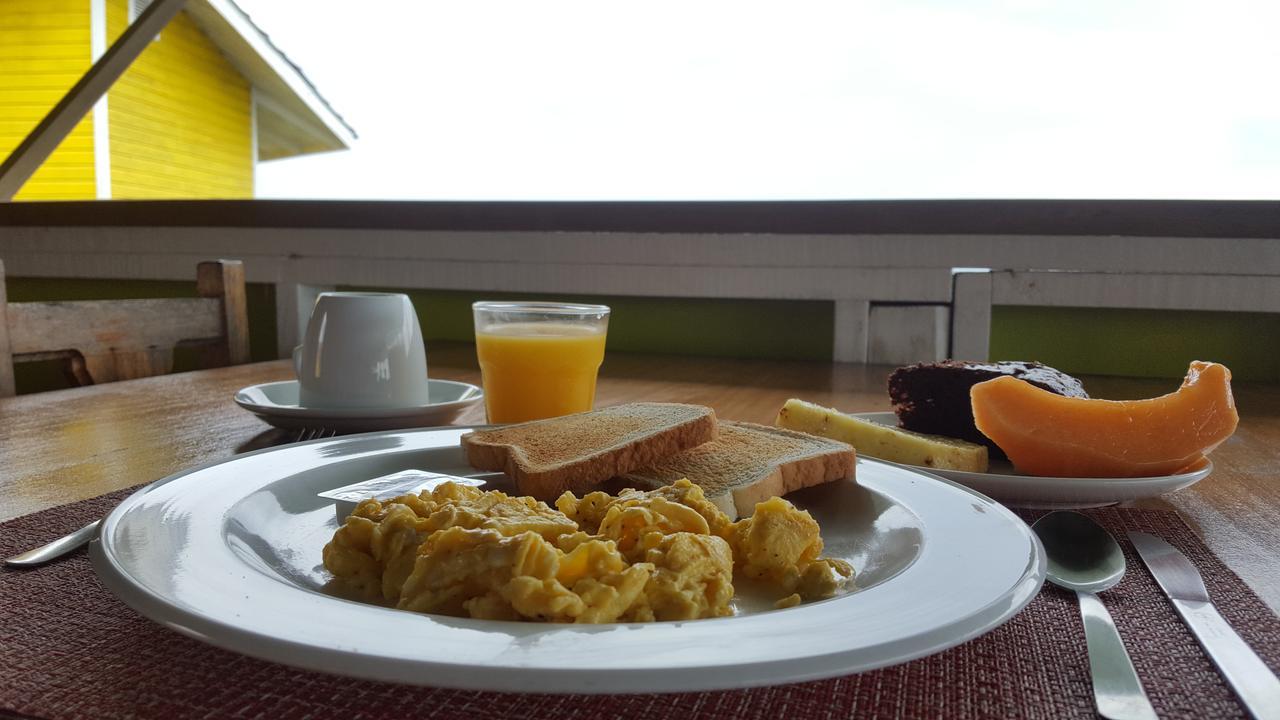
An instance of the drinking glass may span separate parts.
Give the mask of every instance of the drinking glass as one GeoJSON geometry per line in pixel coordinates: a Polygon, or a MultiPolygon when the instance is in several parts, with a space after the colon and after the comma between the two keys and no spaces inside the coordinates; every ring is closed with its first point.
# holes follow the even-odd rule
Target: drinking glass
{"type": "Polygon", "coordinates": [[[598,370],[603,361],[610,308],[600,305],[545,302],[502,302],[482,301],[473,304],[477,354],[482,373],[487,415],[490,423],[513,423],[590,411],[593,407],[598,370]]]}

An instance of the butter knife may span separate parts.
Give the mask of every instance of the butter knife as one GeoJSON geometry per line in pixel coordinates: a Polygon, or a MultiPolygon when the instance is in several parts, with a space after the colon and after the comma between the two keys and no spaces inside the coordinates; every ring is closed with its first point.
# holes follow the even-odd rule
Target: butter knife
{"type": "Polygon", "coordinates": [[[1179,551],[1161,538],[1146,533],[1130,531],[1128,536],[1140,556],[1187,626],[1251,715],[1258,720],[1280,720],[1280,680],[1222,617],[1211,602],[1202,578],[1192,563],[1179,551]]]}
{"type": "Polygon", "coordinates": [[[52,561],[64,556],[89,543],[97,534],[100,521],[94,521],[74,532],[57,539],[47,544],[4,560],[4,565],[8,567],[21,568],[32,568],[52,561]]]}

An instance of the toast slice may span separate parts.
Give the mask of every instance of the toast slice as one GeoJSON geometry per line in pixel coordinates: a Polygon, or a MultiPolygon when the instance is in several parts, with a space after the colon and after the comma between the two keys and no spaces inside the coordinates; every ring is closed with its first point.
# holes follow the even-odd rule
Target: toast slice
{"type": "Polygon", "coordinates": [[[551,503],[566,490],[582,495],[610,478],[653,465],[662,459],[717,438],[717,421],[713,410],[706,406],[666,403],[631,403],[589,412],[477,431],[463,435],[461,442],[469,463],[477,469],[503,472],[515,481],[520,492],[551,503]]]}
{"type": "Polygon", "coordinates": [[[847,443],[780,428],[748,423],[720,421],[718,439],[661,460],[642,470],[625,474],[623,484],[647,490],[667,485],[685,477],[702,488],[707,498],[733,518],[750,516],[757,502],[795,490],[844,478],[853,478],[855,470],[855,450],[847,443]]]}

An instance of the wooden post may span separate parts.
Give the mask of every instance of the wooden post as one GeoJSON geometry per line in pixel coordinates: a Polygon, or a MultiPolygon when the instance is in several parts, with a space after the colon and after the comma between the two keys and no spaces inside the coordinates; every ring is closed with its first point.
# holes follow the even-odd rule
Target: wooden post
{"type": "Polygon", "coordinates": [[[0,202],[12,200],[20,189],[86,114],[179,11],[186,0],[154,0],[107,51],[94,64],[0,165],[0,202]]]}
{"type": "Polygon", "coordinates": [[[250,359],[244,265],[239,260],[220,260],[199,263],[197,275],[197,291],[201,297],[221,299],[223,304],[223,320],[226,339],[227,362],[232,365],[248,363],[250,359]]]}
{"type": "Polygon", "coordinates": [[[7,397],[15,395],[14,368],[8,328],[7,298],[4,263],[0,258],[0,397],[7,397]]]}

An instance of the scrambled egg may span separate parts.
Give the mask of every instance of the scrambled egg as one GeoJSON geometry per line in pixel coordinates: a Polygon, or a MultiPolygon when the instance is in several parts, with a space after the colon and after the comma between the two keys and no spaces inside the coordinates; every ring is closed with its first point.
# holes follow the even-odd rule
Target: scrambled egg
{"type": "Polygon", "coordinates": [[[420,549],[434,532],[453,527],[490,530],[507,537],[532,532],[551,540],[577,531],[577,526],[562,514],[531,498],[508,496],[499,492],[486,492],[474,487],[444,482],[428,494],[400,496],[384,504],[371,498],[360,503],[324,550],[324,565],[351,590],[368,599],[382,598],[388,601],[398,601],[405,582],[415,568],[420,549]]]}
{"type": "Polygon", "coordinates": [[[635,621],[650,621],[681,620],[732,615],[729,603],[733,597],[733,557],[729,545],[724,539],[711,535],[679,532],[654,538],[653,546],[644,551],[645,564],[655,567],[640,600],[628,619],[635,621]]]}
{"type": "Polygon", "coordinates": [[[756,505],[752,516],[733,525],[730,538],[739,559],[739,567],[746,576],[769,581],[798,597],[779,600],[779,607],[793,606],[801,600],[830,597],[853,577],[853,569],[847,562],[833,558],[819,558],[823,548],[819,525],[807,512],[799,511],[783,498],[774,497],[756,505]]]}
{"type": "Polygon", "coordinates": [[[615,496],[596,491],[580,498],[565,492],[553,509],[533,499],[449,483],[418,495],[404,495],[383,503],[372,499],[361,502],[323,550],[324,566],[349,590],[369,600],[381,599],[411,611],[490,619],[592,623],[684,620],[732,615],[733,571],[770,582],[786,595],[776,604],[779,608],[834,595],[852,579],[853,569],[841,560],[819,557],[823,548],[816,520],[779,497],[758,504],[752,517],[734,523],[686,479],[650,492],[626,489],[615,496]]]}

